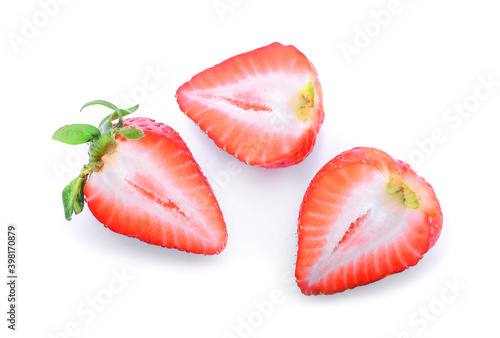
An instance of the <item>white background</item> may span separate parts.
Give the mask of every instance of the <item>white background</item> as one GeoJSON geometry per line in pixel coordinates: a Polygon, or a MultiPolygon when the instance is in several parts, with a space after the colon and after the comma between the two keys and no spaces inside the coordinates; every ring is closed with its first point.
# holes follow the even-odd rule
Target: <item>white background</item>
{"type": "Polygon", "coordinates": [[[470,1],[300,1],[220,0],[231,9],[219,14],[212,0],[186,1],[69,1],[4,1],[0,6],[1,38],[1,185],[0,206],[1,241],[0,333],[11,337],[279,337],[300,336],[323,337],[387,337],[498,336],[498,241],[500,230],[497,214],[499,202],[498,162],[500,91],[500,9],[495,1],[478,0],[470,1]],[[126,97],[142,106],[134,116],[147,116],[170,125],[182,135],[215,191],[227,224],[229,239],[226,249],[218,256],[200,256],[154,246],[108,231],[86,210],[68,223],[64,218],[60,194],[63,186],[76,176],[85,160],[80,147],[70,147],[50,139],[55,130],[66,123],[98,123],[108,111],[104,108],[78,109],[89,100],[104,99],[126,106],[126,97]],[[433,185],[443,208],[444,222],[441,238],[416,266],[378,282],[331,296],[305,297],[293,281],[298,210],[305,190],[315,173],[334,156],[355,146],[373,146],[413,163],[415,169],[433,185]],[[244,165],[220,149],[179,110],[174,96],[177,88],[197,73],[232,56],[276,41],[296,46],[315,64],[324,92],[325,120],[312,153],[302,164],[272,171],[244,165]],[[18,275],[17,332],[7,329],[6,227],[12,223],[18,228],[18,275]],[[225,166],[236,164],[239,173],[228,174],[225,166]],[[97,299],[98,311],[89,306],[92,298],[97,299]],[[481,81],[493,82],[488,92],[481,81]],[[468,107],[461,116],[458,111],[463,104],[468,107]],[[150,72],[156,72],[156,82],[150,79],[150,72]],[[352,54],[342,52],[350,44],[352,54]],[[125,273],[125,281],[115,278],[125,273]]]}

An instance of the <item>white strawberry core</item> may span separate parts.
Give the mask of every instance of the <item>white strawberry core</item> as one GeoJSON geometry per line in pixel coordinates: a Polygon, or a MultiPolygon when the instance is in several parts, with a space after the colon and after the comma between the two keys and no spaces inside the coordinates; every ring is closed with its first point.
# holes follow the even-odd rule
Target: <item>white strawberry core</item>
{"type": "Polygon", "coordinates": [[[385,246],[397,240],[409,227],[408,220],[421,211],[413,209],[406,208],[402,202],[385,191],[388,178],[378,171],[372,176],[356,186],[341,208],[337,218],[332,221],[327,239],[327,244],[323,247],[320,259],[310,269],[310,285],[317,283],[333,271],[352,262],[354,263],[364,254],[377,251],[380,247],[385,246]]]}
{"type": "Polygon", "coordinates": [[[310,80],[307,73],[292,76],[288,73],[273,72],[265,75],[251,75],[239,81],[216,87],[212,89],[196,90],[187,93],[190,99],[197,101],[205,105],[219,110],[237,123],[241,122],[252,125],[260,130],[267,130],[271,132],[279,132],[289,136],[300,137],[304,128],[304,123],[297,118],[297,109],[301,91],[310,80]]]}
{"type": "MultiPolygon", "coordinates": [[[[183,187],[184,182],[198,179],[197,174],[193,172],[191,176],[178,174],[181,167],[168,167],[172,174],[163,168],[158,168],[156,163],[160,160],[149,154],[154,150],[154,146],[147,152],[138,153],[131,143],[120,144],[118,151],[109,156],[102,157],[105,162],[102,170],[94,173],[92,179],[94,184],[99,187],[102,192],[116,199],[120,199],[122,203],[119,205],[129,206],[138,210],[142,210],[162,224],[164,220],[169,220],[172,225],[178,226],[180,232],[186,232],[194,236],[205,236],[208,240],[213,234],[209,227],[210,222],[203,218],[204,210],[208,208],[197,200],[200,187],[187,189],[183,187]],[[173,173],[174,169],[177,174],[173,173]]],[[[189,167],[191,163],[187,162],[183,165],[189,167]]],[[[110,215],[116,210],[109,210],[110,215]]]]}

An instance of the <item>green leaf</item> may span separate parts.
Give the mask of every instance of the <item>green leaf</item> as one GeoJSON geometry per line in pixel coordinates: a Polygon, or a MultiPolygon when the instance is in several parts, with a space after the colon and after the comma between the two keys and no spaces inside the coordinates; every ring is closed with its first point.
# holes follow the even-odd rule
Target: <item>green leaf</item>
{"type": "Polygon", "coordinates": [[[83,105],[81,109],[79,110],[81,111],[86,107],[93,105],[97,105],[97,104],[105,106],[112,109],[116,111],[119,111],[119,109],[113,104],[107,101],[101,100],[93,100],[95,101],[91,101],[83,105]]]}
{"type": "Polygon", "coordinates": [[[133,127],[126,127],[122,129],[117,130],[118,133],[127,139],[138,139],[143,137],[144,135],[143,131],[141,129],[131,126],[133,127]]]}
{"type": "MultiPolygon", "coordinates": [[[[114,113],[107,116],[103,119],[99,125],[99,127],[103,124],[109,119],[111,121],[115,120],[119,118],[118,114],[115,111],[114,113]]],[[[133,107],[128,109],[129,110],[124,109],[120,109],[122,118],[123,117],[129,115],[135,111],[138,107],[138,105],[137,105],[133,107]],[[132,109],[134,110],[130,111],[130,109],[132,109]],[[132,108],[136,108],[134,109],[132,108]]]]}
{"type": "Polygon", "coordinates": [[[112,114],[111,114],[107,116],[99,123],[99,128],[102,128],[100,127],[109,121],[110,123],[111,121],[112,114]]]}
{"type": "Polygon", "coordinates": [[[84,206],[84,194],[83,189],[85,185],[83,181],[81,185],[80,183],[80,188],[76,196],[75,197],[73,209],[75,214],[78,214],[83,210],[84,206]]]}
{"type": "Polygon", "coordinates": [[[70,220],[74,210],[76,215],[83,210],[83,183],[86,178],[81,175],[71,181],[63,190],[62,195],[65,217],[68,220],[70,220]]]}
{"type": "MultiPolygon", "coordinates": [[[[87,103],[82,106],[81,110],[82,110],[86,107],[93,105],[97,105],[97,104],[105,106],[111,109],[115,110],[115,112],[110,116],[116,115],[115,119],[119,118],[119,122],[117,124],[117,128],[121,128],[123,125],[122,113],[122,109],[119,109],[118,107],[111,103],[107,101],[101,100],[95,100],[87,103]]],[[[99,126],[105,122],[105,120],[109,117],[106,117],[100,124],[99,126]]],[[[113,121],[113,118],[109,119],[113,121]]]]}
{"type": "Polygon", "coordinates": [[[129,114],[130,114],[136,111],[139,107],[138,103],[137,105],[134,106],[130,108],[126,109],[126,112],[127,110],[129,114]]]}
{"type": "Polygon", "coordinates": [[[108,115],[107,117],[103,119],[99,125],[99,128],[103,134],[111,130],[113,126],[111,120],[111,115],[108,115]]]}
{"type": "Polygon", "coordinates": [[[68,144],[75,145],[86,143],[91,141],[95,137],[100,137],[101,133],[98,128],[91,125],[85,124],[73,124],[71,125],[67,125],[60,128],[53,135],[52,139],[68,144]]]}

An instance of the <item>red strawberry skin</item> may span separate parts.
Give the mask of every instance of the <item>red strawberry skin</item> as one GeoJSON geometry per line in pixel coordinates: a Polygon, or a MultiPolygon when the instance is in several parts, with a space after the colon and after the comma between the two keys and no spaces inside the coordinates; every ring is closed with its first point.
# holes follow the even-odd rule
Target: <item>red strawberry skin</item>
{"type": "Polygon", "coordinates": [[[235,56],[196,75],[178,89],[176,96],[180,109],[200,127],[219,147],[247,164],[269,168],[287,167],[301,162],[313,149],[317,134],[324,119],[323,96],[316,70],[306,57],[293,46],[285,46],[276,42],[269,45],[235,56]]]}
{"type": "Polygon", "coordinates": [[[102,157],[103,164],[101,168],[91,173],[84,187],[84,195],[89,208],[93,215],[110,230],[128,236],[137,238],[148,243],[189,252],[208,255],[220,253],[225,247],[227,240],[226,228],[222,213],[210,186],[188,148],[177,132],[165,125],[146,118],[131,118],[124,121],[124,126],[134,126],[142,130],[145,136],[139,139],[126,139],[118,134],[116,151],[102,157]]]}
{"type": "Polygon", "coordinates": [[[417,264],[421,257],[436,243],[441,231],[443,219],[440,205],[432,187],[412,170],[408,164],[392,158],[384,152],[375,148],[359,147],[342,153],[330,161],[316,174],[306,192],[299,212],[298,245],[298,253],[295,273],[298,285],[303,293],[307,295],[332,294],[373,282],[417,264]]]}

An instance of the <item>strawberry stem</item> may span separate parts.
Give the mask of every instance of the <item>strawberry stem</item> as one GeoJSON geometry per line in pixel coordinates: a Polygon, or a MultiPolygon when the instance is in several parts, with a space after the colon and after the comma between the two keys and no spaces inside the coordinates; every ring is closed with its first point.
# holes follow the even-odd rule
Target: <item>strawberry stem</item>
{"type": "Polygon", "coordinates": [[[101,161],[102,156],[109,153],[113,153],[116,149],[117,144],[116,142],[114,133],[108,132],[109,133],[102,134],[102,136],[94,142],[90,143],[89,148],[90,159],[89,160],[89,164],[98,163],[101,161]]]}
{"type": "Polygon", "coordinates": [[[63,190],[62,195],[65,217],[69,221],[74,213],[77,214],[83,210],[84,204],[84,196],[83,189],[89,175],[94,171],[99,171],[103,165],[102,157],[107,154],[113,153],[117,147],[116,136],[120,135],[127,139],[137,139],[143,137],[144,133],[139,129],[135,127],[124,127],[123,116],[128,115],[137,110],[138,105],[127,109],[120,109],[113,104],[102,100],[95,100],[85,104],[81,109],[93,105],[103,105],[115,111],[102,120],[98,128],[88,125],[83,125],[77,124],[63,127],[58,129],[54,135],[53,139],[69,144],[74,144],[89,143],[89,163],[83,166],[79,176],[72,180],[63,190]],[[118,119],[117,125],[113,125],[112,121],[118,119]]]}

